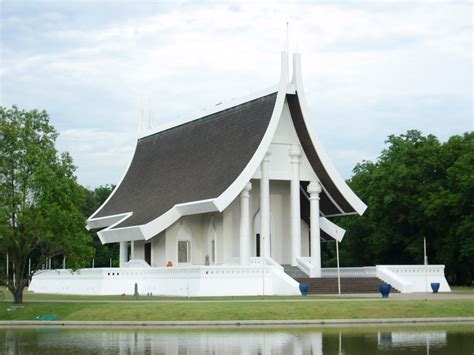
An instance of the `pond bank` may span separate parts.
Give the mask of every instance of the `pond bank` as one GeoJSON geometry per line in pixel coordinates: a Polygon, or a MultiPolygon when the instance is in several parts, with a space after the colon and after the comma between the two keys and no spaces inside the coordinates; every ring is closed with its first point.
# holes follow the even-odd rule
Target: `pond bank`
{"type": "Polygon", "coordinates": [[[252,320],[230,321],[46,321],[22,320],[0,321],[0,327],[31,327],[39,326],[56,327],[60,326],[73,327],[223,327],[221,326],[232,327],[238,326],[249,327],[262,326],[262,327],[285,326],[323,326],[344,325],[348,326],[393,324],[394,325],[419,324],[474,324],[474,317],[445,317],[441,318],[400,318],[378,319],[332,319],[298,320],[252,320]]]}

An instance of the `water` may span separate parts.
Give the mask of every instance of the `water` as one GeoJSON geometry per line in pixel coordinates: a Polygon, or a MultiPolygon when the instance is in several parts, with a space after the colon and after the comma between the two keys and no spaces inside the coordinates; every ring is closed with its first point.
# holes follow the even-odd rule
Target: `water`
{"type": "Polygon", "coordinates": [[[457,355],[474,354],[474,323],[469,325],[431,326],[377,326],[362,328],[355,327],[347,328],[316,328],[300,327],[267,329],[263,328],[185,329],[175,328],[171,329],[147,328],[134,329],[126,328],[109,328],[105,329],[81,328],[0,328],[0,353],[5,354],[174,354],[343,354],[449,354],[457,355]]]}

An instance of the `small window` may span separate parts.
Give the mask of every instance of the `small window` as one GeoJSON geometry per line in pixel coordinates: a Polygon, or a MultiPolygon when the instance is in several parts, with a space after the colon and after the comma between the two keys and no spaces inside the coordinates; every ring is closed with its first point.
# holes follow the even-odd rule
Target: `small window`
{"type": "Polygon", "coordinates": [[[181,263],[188,263],[189,261],[189,241],[178,241],[178,262],[181,263]]]}

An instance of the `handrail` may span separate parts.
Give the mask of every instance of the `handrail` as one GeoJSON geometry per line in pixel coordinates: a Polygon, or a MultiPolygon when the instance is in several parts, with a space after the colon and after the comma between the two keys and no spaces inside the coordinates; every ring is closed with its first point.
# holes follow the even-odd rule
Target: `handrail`
{"type": "Polygon", "coordinates": [[[376,269],[376,274],[378,278],[391,285],[398,290],[403,293],[412,292],[412,287],[411,283],[405,281],[398,275],[387,268],[382,266],[383,267],[377,266],[376,269]]]}
{"type": "Polygon", "coordinates": [[[315,275],[315,268],[303,257],[296,257],[297,266],[310,277],[314,277],[315,275]]]}
{"type": "Polygon", "coordinates": [[[282,266],[272,258],[270,257],[265,257],[266,264],[272,266],[276,267],[281,270],[285,269],[282,267],[284,266],[282,266]]]}
{"type": "MultiPolygon", "coordinates": [[[[376,267],[340,267],[339,272],[341,277],[350,278],[363,278],[376,277],[376,267]]],[[[325,278],[333,277],[337,277],[338,269],[333,267],[331,268],[322,268],[322,277],[325,278]]]]}

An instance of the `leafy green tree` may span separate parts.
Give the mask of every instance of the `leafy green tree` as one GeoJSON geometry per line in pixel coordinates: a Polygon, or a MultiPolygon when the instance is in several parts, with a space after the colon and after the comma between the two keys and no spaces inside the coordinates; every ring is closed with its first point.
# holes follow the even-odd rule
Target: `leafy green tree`
{"type": "MultiPolygon", "coordinates": [[[[97,235],[96,231],[88,231],[95,251],[94,258],[94,264],[98,267],[108,267],[111,260],[113,268],[119,266],[119,243],[112,243],[103,245],[97,235]]],[[[86,218],[90,216],[104,203],[115,187],[115,185],[105,185],[89,190],[85,189],[87,196],[87,201],[83,211],[86,218]]]]}
{"type": "MultiPolygon", "coordinates": [[[[341,246],[341,262],[347,266],[354,266],[378,264],[423,264],[423,237],[427,239],[429,262],[445,264],[449,282],[460,284],[471,284],[474,272],[474,133],[467,133],[462,136],[453,136],[443,144],[433,135],[423,136],[419,131],[413,130],[399,136],[391,135],[387,141],[388,147],[384,149],[376,163],[365,161],[355,167],[354,174],[349,183],[352,188],[369,206],[362,218],[358,216],[342,218],[337,222],[347,229],[347,235],[341,246]]],[[[327,253],[330,261],[333,257],[333,250],[328,248],[327,253]]]]}
{"type": "Polygon", "coordinates": [[[59,154],[55,147],[55,142],[58,134],[49,122],[48,114],[44,111],[23,111],[14,106],[10,108],[0,107],[0,243],[1,259],[0,284],[5,285],[13,294],[15,303],[22,303],[24,290],[34,273],[38,272],[53,259],[53,264],[60,265],[66,256],[68,268],[81,268],[83,260],[91,257],[93,251],[90,245],[90,239],[85,230],[85,220],[81,209],[86,197],[74,174],[72,159],[67,153],[59,154]],[[9,272],[7,276],[5,261],[6,253],[9,257],[9,272]],[[31,260],[31,267],[29,272],[29,260],[31,260]]]}

